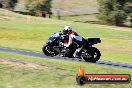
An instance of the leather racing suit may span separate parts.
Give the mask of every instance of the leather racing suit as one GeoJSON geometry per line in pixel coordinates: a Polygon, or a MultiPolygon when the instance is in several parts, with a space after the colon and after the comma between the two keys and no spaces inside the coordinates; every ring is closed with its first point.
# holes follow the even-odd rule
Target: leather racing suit
{"type": "Polygon", "coordinates": [[[68,43],[64,43],[64,46],[68,47],[74,42],[76,45],[77,43],[77,48],[74,53],[73,55],[74,57],[78,57],[78,53],[80,53],[81,49],[82,51],[84,38],[80,36],[75,32],[72,32],[68,35],[69,39],[68,43]]]}

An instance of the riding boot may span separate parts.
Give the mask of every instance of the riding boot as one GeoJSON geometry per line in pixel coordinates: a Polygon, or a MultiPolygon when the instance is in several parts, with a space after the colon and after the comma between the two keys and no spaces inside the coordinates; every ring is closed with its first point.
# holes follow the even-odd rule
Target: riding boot
{"type": "Polygon", "coordinates": [[[78,56],[79,58],[78,53],[76,50],[73,55],[73,57],[77,58],[78,56]]]}

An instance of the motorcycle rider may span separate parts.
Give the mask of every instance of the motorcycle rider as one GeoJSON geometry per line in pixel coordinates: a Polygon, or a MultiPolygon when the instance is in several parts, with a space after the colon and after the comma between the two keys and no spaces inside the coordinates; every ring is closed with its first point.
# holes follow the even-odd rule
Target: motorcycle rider
{"type": "Polygon", "coordinates": [[[69,39],[68,43],[64,43],[64,46],[68,47],[74,42],[76,45],[77,43],[77,48],[74,53],[73,56],[74,57],[79,57],[79,55],[78,55],[82,49],[83,48],[83,44],[84,38],[80,36],[75,32],[73,30],[71,26],[65,26],[63,32],[63,34],[69,37],[69,39]]]}

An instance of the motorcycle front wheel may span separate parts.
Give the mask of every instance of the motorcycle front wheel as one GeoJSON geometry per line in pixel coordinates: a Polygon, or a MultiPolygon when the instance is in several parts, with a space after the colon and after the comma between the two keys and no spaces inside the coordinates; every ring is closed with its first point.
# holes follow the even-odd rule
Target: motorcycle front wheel
{"type": "Polygon", "coordinates": [[[48,45],[46,45],[42,47],[42,49],[43,53],[47,56],[55,56],[56,55],[54,51],[52,50],[54,49],[50,49],[52,48],[48,45]]]}

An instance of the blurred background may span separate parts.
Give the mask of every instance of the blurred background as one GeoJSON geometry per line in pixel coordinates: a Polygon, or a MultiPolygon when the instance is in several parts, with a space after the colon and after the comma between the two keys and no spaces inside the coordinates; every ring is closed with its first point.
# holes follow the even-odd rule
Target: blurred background
{"type": "Polygon", "coordinates": [[[39,16],[62,20],[68,20],[78,22],[93,23],[106,24],[111,25],[124,26],[131,27],[132,25],[132,0],[80,0],[82,1],[74,0],[0,0],[0,7],[6,9],[12,10],[12,11],[27,15],[39,16]]]}

